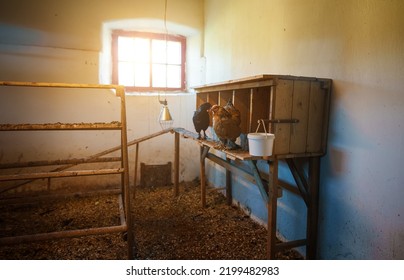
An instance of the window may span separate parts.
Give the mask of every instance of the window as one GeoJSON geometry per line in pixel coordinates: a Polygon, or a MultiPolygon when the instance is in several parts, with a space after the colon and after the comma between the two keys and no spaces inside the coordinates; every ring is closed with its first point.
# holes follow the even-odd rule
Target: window
{"type": "Polygon", "coordinates": [[[185,37],[173,35],[152,33],[125,31],[121,30],[112,32],[112,83],[124,85],[128,91],[172,91],[185,90],[185,54],[186,42],[185,37]]]}

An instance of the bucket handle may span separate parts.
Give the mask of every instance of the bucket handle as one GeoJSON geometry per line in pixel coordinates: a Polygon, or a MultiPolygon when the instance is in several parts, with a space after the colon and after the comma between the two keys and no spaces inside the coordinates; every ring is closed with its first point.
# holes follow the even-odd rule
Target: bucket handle
{"type": "Polygon", "coordinates": [[[266,138],[268,136],[267,133],[264,121],[265,120],[261,119],[259,120],[258,121],[258,127],[257,125],[256,133],[257,133],[261,124],[262,123],[265,133],[266,138]]]}

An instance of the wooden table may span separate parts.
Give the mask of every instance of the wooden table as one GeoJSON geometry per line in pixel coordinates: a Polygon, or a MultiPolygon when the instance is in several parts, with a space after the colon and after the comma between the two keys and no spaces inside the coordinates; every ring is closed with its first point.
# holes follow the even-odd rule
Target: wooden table
{"type": "Polygon", "coordinates": [[[240,179],[246,180],[256,185],[265,204],[268,212],[267,227],[268,231],[267,252],[268,259],[274,259],[276,252],[302,246],[306,246],[306,259],[314,259],[316,256],[317,240],[318,208],[319,168],[320,157],[312,157],[308,158],[309,164],[309,170],[307,179],[302,166],[296,158],[278,157],[280,156],[263,157],[251,156],[247,151],[239,150],[216,150],[217,142],[210,140],[203,140],[197,139],[197,134],[181,128],[174,129],[176,136],[176,147],[179,146],[179,135],[197,142],[200,147],[200,175],[201,203],[202,207],[206,207],[206,190],[207,184],[206,180],[205,167],[206,158],[226,169],[226,192],[227,202],[230,206],[232,202],[232,193],[231,176],[236,176],[240,179]],[[277,229],[276,225],[277,215],[277,199],[281,196],[283,190],[292,192],[300,196],[304,201],[307,207],[307,231],[305,239],[296,240],[280,243],[276,243],[276,233],[277,229]],[[288,165],[296,182],[296,186],[291,185],[284,181],[278,178],[278,165],[280,160],[284,160],[288,165]],[[258,169],[257,161],[266,161],[269,166],[270,174],[265,174],[258,169]],[[212,153],[213,149],[225,155],[225,159],[212,153]],[[245,163],[246,168],[240,167],[240,161],[245,163]]]}

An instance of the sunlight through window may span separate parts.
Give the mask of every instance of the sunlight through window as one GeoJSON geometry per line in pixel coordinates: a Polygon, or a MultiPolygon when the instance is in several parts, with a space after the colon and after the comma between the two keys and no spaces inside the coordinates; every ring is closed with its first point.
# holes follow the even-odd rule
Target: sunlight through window
{"type": "Polygon", "coordinates": [[[133,34],[129,32],[116,32],[113,36],[113,45],[115,49],[113,63],[113,74],[114,82],[125,86],[130,89],[146,91],[171,90],[183,90],[185,87],[185,38],[181,36],[168,36],[164,34],[144,33],[134,32],[133,34]]]}

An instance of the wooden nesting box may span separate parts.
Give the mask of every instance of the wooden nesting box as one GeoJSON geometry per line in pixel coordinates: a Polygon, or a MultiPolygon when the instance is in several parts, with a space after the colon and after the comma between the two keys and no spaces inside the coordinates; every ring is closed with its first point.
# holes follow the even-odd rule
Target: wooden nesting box
{"type": "MultiPolygon", "coordinates": [[[[194,88],[197,94],[196,107],[205,102],[209,102],[212,104],[225,105],[229,99],[232,99],[234,106],[240,110],[242,118],[241,128],[243,133],[256,132],[259,120],[264,118],[267,131],[275,134],[274,149],[273,154],[279,157],[310,156],[323,156],[326,152],[326,147],[328,130],[329,108],[331,88],[331,80],[308,77],[302,77],[279,75],[259,75],[251,77],[201,86],[194,88]]],[[[259,132],[265,132],[261,124],[259,132]]]]}

